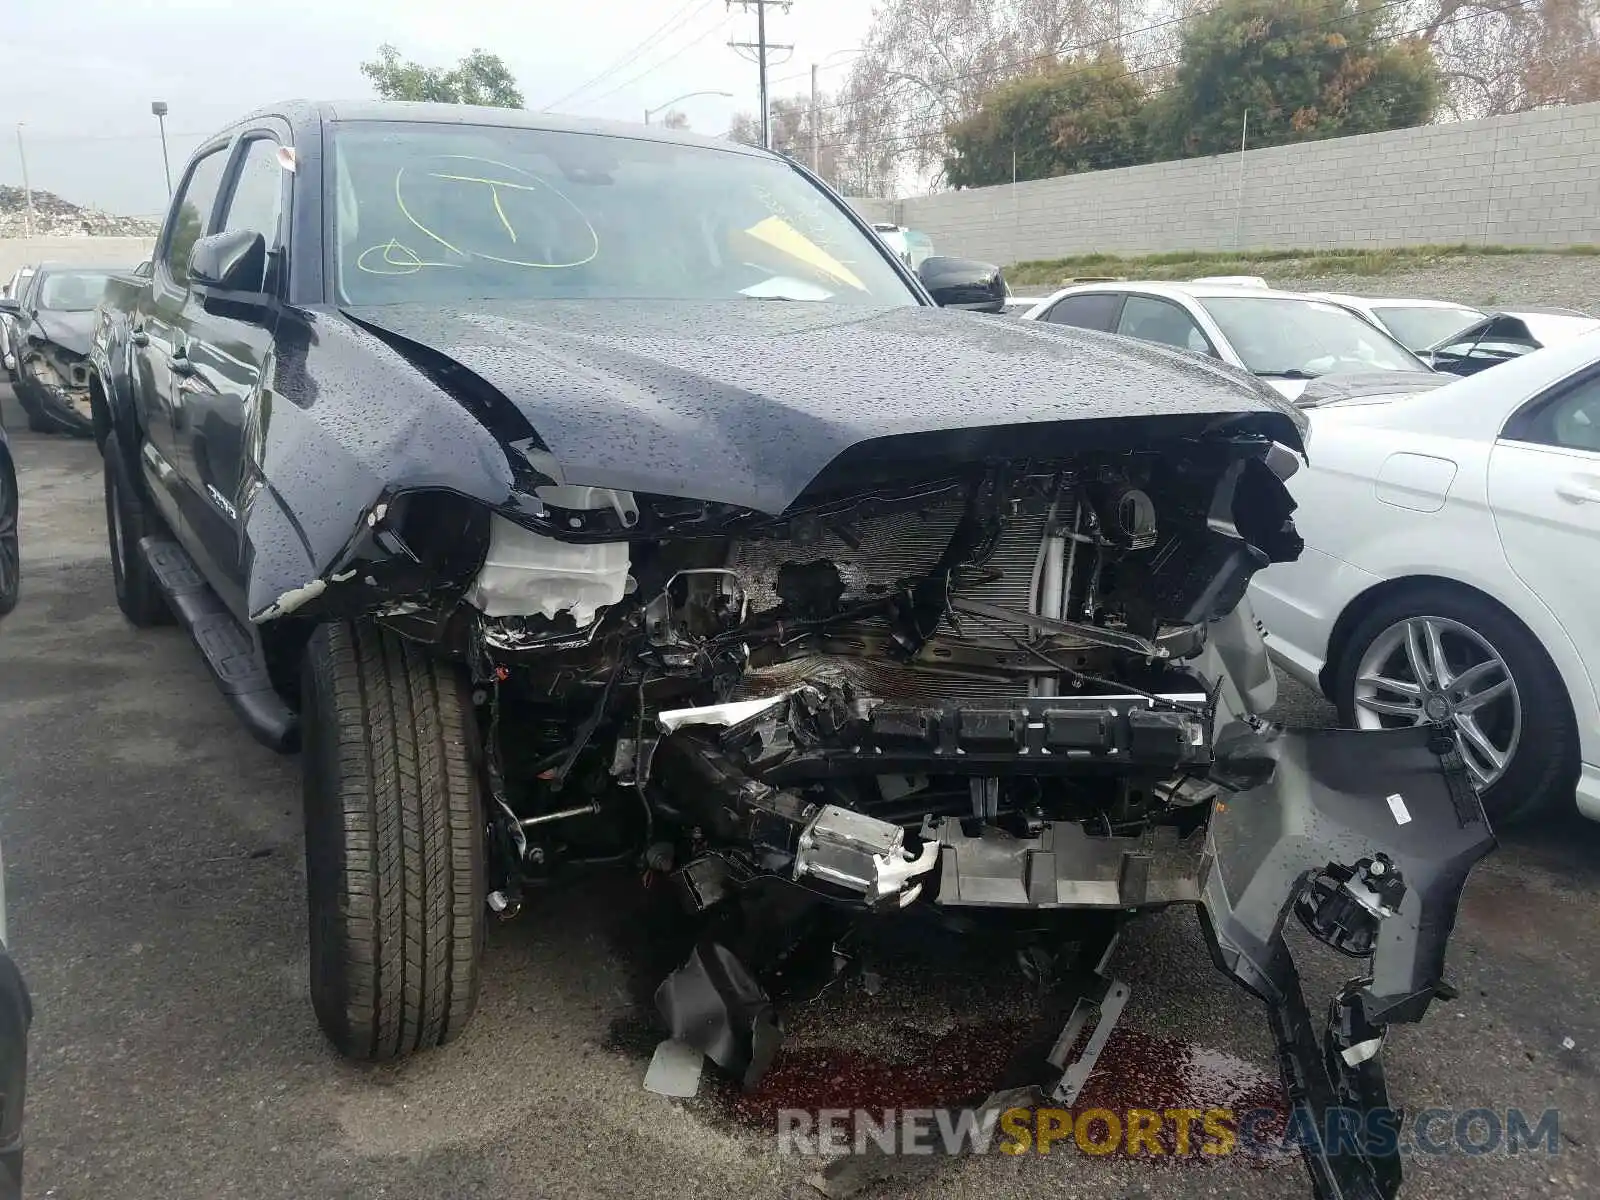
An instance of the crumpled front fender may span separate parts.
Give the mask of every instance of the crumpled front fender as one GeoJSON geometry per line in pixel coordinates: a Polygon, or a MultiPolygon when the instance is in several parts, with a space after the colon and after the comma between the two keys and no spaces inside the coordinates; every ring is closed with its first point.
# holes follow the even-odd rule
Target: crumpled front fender
{"type": "Polygon", "coordinates": [[[282,598],[319,585],[366,530],[367,515],[382,501],[407,492],[435,490],[468,497],[492,508],[516,508],[518,472],[526,467],[512,459],[519,451],[499,440],[470,409],[379,338],[339,316],[313,310],[289,310],[280,319],[269,384],[257,399],[247,430],[246,472],[240,508],[247,546],[247,605],[252,618],[263,619],[282,598]]]}

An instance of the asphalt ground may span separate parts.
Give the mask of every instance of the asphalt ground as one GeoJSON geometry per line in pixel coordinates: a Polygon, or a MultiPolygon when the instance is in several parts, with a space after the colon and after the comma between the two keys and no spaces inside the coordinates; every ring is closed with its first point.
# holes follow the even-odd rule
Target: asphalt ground
{"type": "MultiPolygon", "coordinates": [[[[776,1108],[946,1104],[990,1083],[1034,1026],[1039,1000],[1007,949],[982,938],[886,938],[871,963],[879,989],[849,977],[788,1011],[789,1037],[771,1076],[749,1097],[708,1077],[695,1101],[669,1101],[641,1089],[655,1033],[647,1000],[669,947],[656,920],[660,899],[627,874],[602,875],[536,898],[517,921],[491,927],[480,1011],[460,1041],[393,1068],[342,1062],[321,1038],[309,1006],[297,762],[260,749],[236,724],[181,631],[133,631],[115,610],[105,549],[100,464],[92,443],[28,434],[9,395],[3,397],[22,485],[23,603],[0,629],[0,811],[12,945],[36,1001],[27,1120],[27,1194],[57,1198],[326,1197],[805,1196],[818,1160],[777,1153],[776,1108]]],[[[1385,1054],[1394,1099],[1411,1109],[1560,1111],[1556,1152],[1412,1155],[1405,1196],[1589,1197],[1600,1191],[1598,1125],[1600,828],[1570,815],[1510,836],[1472,875],[1449,960],[1459,999],[1436,1007],[1422,1026],[1395,1028],[1385,1054]]],[[[1112,1109],[1280,1104],[1262,1007],[1211,966],[1192,911],[1170,910],[1132,925],[1117,949],[1111,972],[1133,985],[1128,1010],[1084,1097],[1112,1109]]],[[[870,1191],[871,1197],[1305,1197],[1310,1186],[1294,1158],[1088,1155],[1066,1138],[1049,1153],[926,1160],[870,1191]]],[[[1348,961],[1297,941],[1315,1013],[1348,973],[1348,961]]],[[[1286,684],[1283,720],[1325,723],[1327,706],[1286,684]]]]}

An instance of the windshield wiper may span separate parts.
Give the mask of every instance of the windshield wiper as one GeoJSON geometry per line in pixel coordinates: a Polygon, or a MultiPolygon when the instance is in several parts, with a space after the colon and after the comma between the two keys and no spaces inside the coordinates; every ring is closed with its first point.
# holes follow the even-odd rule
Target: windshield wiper
{"type": "Polygon", "coordinates": [[[1266,377],[1296,380],[1313,380],[1321,377],[1319,373],[1309,372],[1297,368],[1278,371],[1261,371],[1256,374],[1266,377]]]}

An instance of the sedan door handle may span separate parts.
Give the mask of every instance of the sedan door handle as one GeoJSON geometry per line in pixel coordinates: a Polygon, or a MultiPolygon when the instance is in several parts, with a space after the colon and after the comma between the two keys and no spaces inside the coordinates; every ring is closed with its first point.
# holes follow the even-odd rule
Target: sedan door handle
{"type": "Polygon", "coordinates": [[[194,365],[187,355],[186,347],[180,345],[170,353],[170,365],[174,373],[185,376],[194,374],[195,369],[194,365]]]}
{"type": "Polygon", "coordinates": [[[137,330],[131,333],[130,340],[135,347],[144,347],[148,346],[150,340],[149,335],[142,330],[137,330]]]}
{"type": "Polygon", "coordinates": [[[1579,478],[1568,478],[1557,483],[1555,489],[1558,496],[1573,503],[1600,503],[1600,487],[1579,478]]]}

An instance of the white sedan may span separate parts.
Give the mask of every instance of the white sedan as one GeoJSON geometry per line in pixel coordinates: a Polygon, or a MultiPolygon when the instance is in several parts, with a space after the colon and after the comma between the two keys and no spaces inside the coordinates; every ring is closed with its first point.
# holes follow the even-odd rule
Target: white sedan
{"type": "Polygon", "coordinates": [[[1332,293],[1308,293],[1355,313],[1388,332],[1400,343],[1419,355],[1444,341],[1452,335],[1483,319],[1486,314],[1478,309],[1446,301],[1412,298],[1372,298],[1332,293]]]}
{"type": "Polygon", "coordinates": [[[1371,729],[1435,722],[1452,726],[1491,817],[1512,821],[1574,796],[1584,815],[1600,820],[1600,394],[1600,336],[1526,355],[1489,372],[1420,394],[1340,400],[1311,410],[1310,466],[1289,481],[1306,550],[1297,562],[1273,566],[1255,577],[1250,596],[1276,665],[1327,694],[1347,724],[1371,729]]]}
{"type": "Polygon", "coordinates": [[[1338,305],[1311,296],[1268,289],[1253,282],[1220,283],[1203,281],[1188,283],[1095,283],[1064,288],[1039,303],[1021,318],[1116,333],[1172,346],[1216,358],[1256,374],[1290,400],[1297,397],[1309,381],[1324,375],[1392,371],[1428,374],[1429,367],[1385,332],[1338,305]]]}

